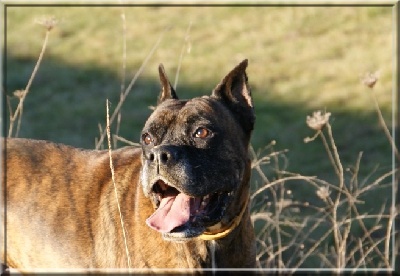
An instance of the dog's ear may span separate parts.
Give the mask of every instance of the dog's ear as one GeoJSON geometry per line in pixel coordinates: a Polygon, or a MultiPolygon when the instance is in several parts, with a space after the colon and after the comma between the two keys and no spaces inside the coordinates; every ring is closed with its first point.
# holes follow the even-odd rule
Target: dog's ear
{"type": "Polygon", "coordinates": [[[248,64],[248,60],[246,59],[239,64],[229,73],[228,73],[212,92],[212,97],[216,98],[222,101],[233,113],[243,127],[246,132],[249,132],[253,129],[255,120],[255,116],[251,94],[250,88],[248,84],[248,79],[246,73],[246,69],[248,64]]]}
{"type": "Polygon", "coordinates": [[[171,85],[165,72],[164,68],[162,64],[160,64],[159,67],[159,75],[162,88],[162,89],[159,96],[157,104],[159,104],[166,100],[167,99],[178,99],[178,98],[174,89],[171,85]]]}

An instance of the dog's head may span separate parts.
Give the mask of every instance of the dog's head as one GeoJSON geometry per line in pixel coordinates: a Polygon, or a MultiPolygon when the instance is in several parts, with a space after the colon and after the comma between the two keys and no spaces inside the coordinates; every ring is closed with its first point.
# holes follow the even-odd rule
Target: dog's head
{"type": "Polygon", "coordinates": [[[238,212],[241,202],[248,192],[248,182],[250,167],[248,155],[248,146],[255,119],[252,100],[246,74],[247,59],[238,64],[216,87],[211,95],[185,100],[179,100],[165,73],[162,64],[159,69],[162,88],[156,108],[147,121],[141,133],[142,159],[141,183],[145,194],[152,202],[156,212],[146,221],[149,226],[162,233],[165,239],[179,241],[197,237],[218,224],[228,223],[238,212]]]}

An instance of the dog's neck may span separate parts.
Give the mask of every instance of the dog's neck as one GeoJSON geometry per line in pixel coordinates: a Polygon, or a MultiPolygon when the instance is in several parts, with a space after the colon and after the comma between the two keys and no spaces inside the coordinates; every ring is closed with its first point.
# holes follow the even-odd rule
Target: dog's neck
{"type": "Polygon", "coordinates": [[[199,238],[203,240],[218,240],[227,236],[228,235],[239,225],[245,211],[248,207],[249,197],[248,199],[243,205],[241,209],[239,214],[232,219],[227,225],[222,225],[222,223],[220,222],[208,228],[207,229],[199,238]]]}
{"type": "Polygon", "coordinates": [[[250,217],[250,213],[248,209],[248,200],[242,208],[240,213],[231,222],[230,227],[223,232],[207,235],[208,238],[213,238],[206,240],[203,235],[201,238],[206,247],[207,247],[209,263],[208,267],[217,268],[254,267],[253,261],[255,257],[253,253],[255,249],[245,246],[249,244],[249,240],[254,239],[254,234],[250,217]]]}

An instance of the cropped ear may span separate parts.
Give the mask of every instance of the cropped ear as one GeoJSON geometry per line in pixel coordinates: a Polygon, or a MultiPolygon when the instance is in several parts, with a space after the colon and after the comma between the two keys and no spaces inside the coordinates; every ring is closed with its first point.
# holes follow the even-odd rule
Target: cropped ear
{"type": "Polygon", "coordinates": [[[250,88],[248,84],[248,79],[246,73],[246,69],[249,61],[245,59],[223,78],[223,79],[216,87],[213,91],[211,97],[216,98],[225,104],[232,112],[242,126],[246,132],[251,132],[254,126],[255,119],[255,115],[253,105],[250,88]]]}
{"type": "Polygon", "coordinates": [[[159,67],[159,75],[162,88],[162,89],[159,96],[157,104],[159,104],[168,99],[178,99],[178,98],[174,89],[171,85],[165,72],[164,68],[162,64],[160,64],[159,67]]]}

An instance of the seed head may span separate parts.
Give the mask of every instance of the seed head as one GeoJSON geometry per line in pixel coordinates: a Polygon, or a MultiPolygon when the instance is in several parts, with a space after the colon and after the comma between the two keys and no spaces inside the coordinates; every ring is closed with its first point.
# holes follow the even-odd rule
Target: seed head
{"type": "Polygon", "coordinates": [[[331,114],[330,112],[322,114],[322,112],[320,111],[315,111],[312,116],[307,116],[306,122],[309,127],[314,130],[321,130],[328,122],[331,114]]]}
{"type": "Polygon", "coordinates": [[[58,24],[58,20],[53,17],[43,17],[39,19],[36,19],[35,21],[36,23],[42,25],[49,31],[50,31],[58,24]]]}
{"type": "Polygon", "coordinates": [[[379,72],[370,73],[372,72],[367,72],[362,78],[361,76],[361,80],[363,84],[370,88],[373,88],[377,82],[379,78],[378,73],[379,72]]]}
{"type": "Polygon", "coordinates": [[[324,201],[326,201],[330,194],[329,187],[325,186],[327,187],[320,187],[317,191],[316,193],[318,197],[322,199],[324,201]]]}
{"type": "Polygon", "coordinates": [[[24,97],[25,93],[25,90],[17,90],[13,92],[13,95],[18,98],[20,99],[24,97]]]}

